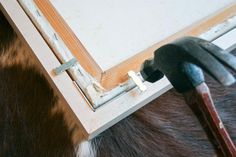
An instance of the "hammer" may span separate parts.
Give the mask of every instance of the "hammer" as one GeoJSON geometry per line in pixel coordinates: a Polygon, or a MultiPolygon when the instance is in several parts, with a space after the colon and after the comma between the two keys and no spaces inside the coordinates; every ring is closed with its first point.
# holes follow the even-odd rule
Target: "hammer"
{"type": "Polygon", "coordinates": [[[234,76],[223,66],[227,66],[236,72],[236,57],[231,54],[226,52],[212,43],[205,40],[193,37],[184,37],[161,47],[154,52],[154,58],[144,62],[140,72],[144,80],[152,83],[158,81],[165,75],[176,90],[184,95],[186,103],[187,103],[196,115],[200,121],[199,115],[196,110],[201,114],[204,121],[210,129],[212,134],[224,155],[228,157],[236,157],[236,148],[225,127],[215,107],[208,87],[205,82],[205,81],[202,69],[219,82],[225,86],[232,85],[235,81],[234,76]]]}

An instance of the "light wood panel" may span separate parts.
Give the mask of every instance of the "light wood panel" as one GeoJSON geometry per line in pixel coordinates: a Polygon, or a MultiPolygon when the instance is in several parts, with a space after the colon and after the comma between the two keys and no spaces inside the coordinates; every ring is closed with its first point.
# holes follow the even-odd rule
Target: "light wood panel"
{"type": "Polygon", "coordinates": [[[79,39],[93,59],[96,61],[103,71],[106,71],[129,58],[137,54],[147,48],[182,30],[183,29],[229,5],[236,0],[218,0],[217,3],[213,0],[199,0],[195,1],[183,0],[179,1],[175,0],[104,0],[97,1],[91,0],[50,0],[51,3],[64,20],[69,26],[70,28],[79,39]]]}
{"type": "Polygon", "coordinates": [[[115,86],[120,82],[124,81],[127,77],[127,72],[131,69],[136,70],[134,71],[139,71],[140,67],[144,60],[152,57],[155,50],[161,46],[183,36],[197,36],[208,30],[212,27],[218,24],[235,15],[236,15],[236,4],[233,5],[228,7],[208,17],[204,20],[200,22],[194,24],[188,28],[185,29],[175,34],[156,44],[136,55],[131,58],[130,58],[118,65],[110,69],[102,74],[101,84],[105,87],[108,88],[115,86]]]}

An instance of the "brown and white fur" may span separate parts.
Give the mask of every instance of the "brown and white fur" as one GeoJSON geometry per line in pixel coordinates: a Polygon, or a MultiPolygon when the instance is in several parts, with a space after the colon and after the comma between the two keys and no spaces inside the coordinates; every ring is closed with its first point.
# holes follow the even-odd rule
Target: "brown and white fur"
{"type": "MultiPolygon", "coordinates": [[[[170,157],[177,156],[195,157],[203,156],[201,157],[221,156],[217,148],[214,144],[214,140],[207,136],[205,130],[190,109],[185,103],[183,97],[173,89],[168,92],[130,116],[126,118],[90,141],[86,141],[81,134],[80,129],[73,121],[69,115],[65,110],[65,105],[51,88],[44,76],[41,73],[39,68],[31,56],[31,52],[25,43],[20,40],[7,22],[2,13],[0,13],[0,157],[28,156],[59,157],[59,156],[102,157],[170,157]]],[[[221,86],[212,80],[207,83],[211,89],[216,106],[234,142],[236,142],[236,97],[235,86],[226,89],[221,86]]]]}

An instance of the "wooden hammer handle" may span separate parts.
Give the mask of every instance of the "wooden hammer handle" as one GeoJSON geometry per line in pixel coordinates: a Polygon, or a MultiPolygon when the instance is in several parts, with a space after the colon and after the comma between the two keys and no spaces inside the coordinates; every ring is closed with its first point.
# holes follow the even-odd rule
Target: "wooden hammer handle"
{"type": "Polygon", "coordinates": [[[198,109],[200,110],[202,114],[204,119],[208,125],[212,133],[219,145],[223,153],[226,157],[236,157],[236,148],[225,127],[221,119],[218,114],[212,99],[208,86],[204,83],[202,83],[195,88],[194,95],[192,96],[193,100],[187,99],[186,100],[189,105],[198,105],[198,109]]]}

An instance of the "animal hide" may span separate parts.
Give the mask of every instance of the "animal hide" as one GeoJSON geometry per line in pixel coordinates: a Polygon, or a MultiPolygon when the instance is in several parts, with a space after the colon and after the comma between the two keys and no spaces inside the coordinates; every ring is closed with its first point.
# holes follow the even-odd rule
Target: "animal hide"
{"type": "MultiPolygon", "coordinates": [[[[219,152],[214,140],[205,132],[209,131],[205,126],[203,127],[190,109],[185,103],[183,97],[173,89],[168,92],[130,116],[126,118],[90,141],[84,140],[79,128],[66,111],[65,105],[51,88],[49,84],[41,73],[38,66],[31,56],[31,52],[27,45],[18,38],[2,14],[0,14],[0,156],[8,157],[21,156],[25,157],[30,156],[57,157],[62,156],[99,157],[171,157],[175,156],[198,157],[203,157],[222,156],[219,152]]],[[[234,141],[236,142],[236,99],[235,85],[229,88],[225,88],[208,78],[207,78],[218,111],[225,125],[234,141]]]]}
{"type": "Polygon", "coordinates": [[[75,156],[74,147],[72,141],[72,131],[64,119],[64,113],[58,109],[59,101],[57,97],[42,74],[40,73],[36,64],[32,59],[28,47],[23,43],[19,39],[13,31],[1,13],[0,16],[0,157],[8,157],[21,156],[19,157],[48,156],[52,157],[55,156],[75,156]]]}

